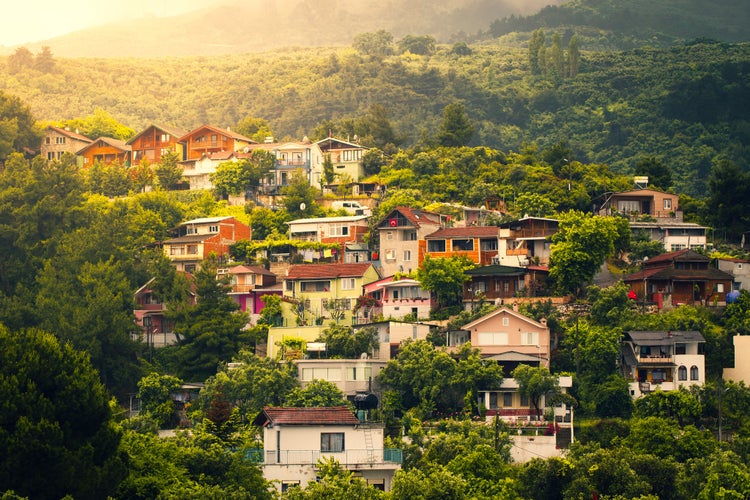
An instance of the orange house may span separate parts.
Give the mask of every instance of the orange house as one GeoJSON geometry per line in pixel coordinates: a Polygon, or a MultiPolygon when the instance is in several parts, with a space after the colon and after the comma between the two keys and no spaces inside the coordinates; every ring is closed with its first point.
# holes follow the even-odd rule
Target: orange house
{"type": "Polygon", "coordinates": [[[176,128],[158,126],[152,124],[132,138],[126,143],[132,147],[132,163],[137,164],[145,158],[151,163],[160,163],[161,156],[171,151],[176,151],[181,159],[182,157],[182,144],[177,141],[186,133],[176,128]]]}
{"type": "Polygon", "coordinates": [[[196,219],[181,223],[176,230],[178,236],[163,242],[163,253],[170,259],[178,271],[193,272],[200,267],[200,263],[212,254],[220,258],[228,257],[230,246],[238,241],[251,239],[251,228],[232,217],[228,216],[196,219]]]}
{"type": "Polygon", "coordinates": [[[471,226],[469,227],[460,227],[444,228],[426,236],[425,241],[420,243],[426,245],[426,254],[434,258],[448,258],[458,255],[463,255],[479,265],[490,265],[498,254],[499,230],[498,226],[471,226]]]}
{"type": "Polygon", "coordinates": [[[83,167],[89,167],[98,162],[106,164],[118,163],[123,166],[130,166],[131,151],[131,147],[123,141],[117,139],[106,137],[100,137],[90,144],[77,151],[76,156],[83,158],[83,167]]]}
{"type": "Polygon", "coordinates": [[[251,139],[226,129],[222,129],[208,125],[204,125],[181,136],[177,141],[183,145],[183,160],[196,160],[208,154],[224,151],[233,152],[241,151],[252,144],[257,144],[251,139]]]}

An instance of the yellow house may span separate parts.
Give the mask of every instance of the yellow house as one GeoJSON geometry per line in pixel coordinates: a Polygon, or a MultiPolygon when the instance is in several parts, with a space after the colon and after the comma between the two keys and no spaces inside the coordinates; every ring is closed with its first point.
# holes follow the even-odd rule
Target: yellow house
{"type": "Polygon", "coordinates": [[[340,324],[353,324],[353,309],[358,298],[363,295],[363,286],[379,279],[379,274],[371,263],[304,264],[292,266],[284,279],[283,308],[284,326],[323,324],[334,321],[340,324]]]}

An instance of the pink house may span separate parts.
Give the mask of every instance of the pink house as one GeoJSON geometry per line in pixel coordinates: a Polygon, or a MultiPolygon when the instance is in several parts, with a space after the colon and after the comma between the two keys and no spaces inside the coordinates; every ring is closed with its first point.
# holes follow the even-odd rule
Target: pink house
{"type": "Polygon", "coordinates": [[[251,315],[258,315],[265,305],[261,298],[263,295],[281,295],[282,291],[281,283],[277,283],[277,278],[275,274],[262,267],[239,265],[231,268],[219,270],[220,274],[231,274],[231,290],[230,294],[239,305],[241,310],[251,315]]]}
{"type": "Polygon", "coordinates": [[[374,316],[381,315],[386,318],[401,319],[408,315],[413,315],[415,319],[428,318],[434,303],[431,293],[423,289],[418,281],[410,278],[395,279],[394,275],[368,284],[364,286],[364,295],[371,299],[368,303],[371,307],[364,307],[358,312],[358,316],[366,321],[374,316]]]}

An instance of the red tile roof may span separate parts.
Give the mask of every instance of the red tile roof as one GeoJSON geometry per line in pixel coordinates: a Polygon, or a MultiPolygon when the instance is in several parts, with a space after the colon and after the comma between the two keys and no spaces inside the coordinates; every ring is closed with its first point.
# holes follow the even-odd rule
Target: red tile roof
{"type": "Polygon", "coordinates": [[[79,133],[64,129],[59,127],[49,126],[48,129],[56,131],[56,132],[71,138],[77,140],[90,143],[94,141],[90,138],[85,136],[79,133]]]}
{"type": "Polygon", "coordinates": [[[426,236],[425,239],[444,238],[472,238],[476,237],[481,238],[493,237],[497,238],[499,235],[499,228],[496,226],[470,226],[466,227],[454,227],[441,229],[426,236]]]}
{"type": "Polygon", "coordinates": [[[420,209],[413,209],[409,207],[399,206],[396,207],[385,217],[381,221],[378,225],[382,225],[386,221],[392,218],[394,213],[398,212],[405,218],[411,222],[416,227],[420,227],[423,223],[436,224],[441,224],[441,215],[433,212],[427,212],[420,209]]]}
{"type": "Polygon", "coordinates": [[[258,266],[253,266],[238,265],[229,269],[230,274],[248,274],[250,273],[258,275],[266,275],[275,276],[274,273],[262,267],[258,266]]]}
{"type": "Polygon", "coordinates": [[[358,425],[359,421],[349,408],[345,406],[337,407],[321,407],[303,408],[281,407],[265,407],[259,415],[253,421],[253,425],[265,426],[269,424],[276,425],[358,425]]]}
{"type": "Polygon", "coordinates": [[[365,273],[372,265],[371,263],[334,263],[332,264],[305,264],[295,265],[290,268],[286,277],[288,279],[308,279],[329,278],[352,277],[362,277],[365,273]]]}

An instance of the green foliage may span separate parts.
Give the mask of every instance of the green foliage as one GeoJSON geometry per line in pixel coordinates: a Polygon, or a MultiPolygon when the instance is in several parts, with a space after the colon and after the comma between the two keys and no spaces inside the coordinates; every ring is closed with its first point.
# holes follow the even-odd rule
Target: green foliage
{"type": "Polygon", "coordinates": [[[227,362],[239,353],[240,349],[247,346],[250,340],[249,334],[243,329],[248,322],[247,314],[238,311],[239,307],[235,301],[227,295],[228,289],[227,283],[217,278],[216,271],[216,262],[204,261],[200,269],[194,274],[197,303],[193,305],[188,305],[174,312],[175,327],[174,331],[179,343],[178,357],[182,360],[179,367],[181,379],[190,380],[203,380],[217,372],[220,363],[227,362]]]}
{"type": "Polygon", "coordinates": [[[559,220],[559,231],[551,237],[553,243],[550,259],[550,277],[555,280],[559,291],[579,294],[582,284],[591,282],[593,277],[607,258],[613,255],[615,250],[615,243],[620,235],[619,226],[614,217],[596,217],[576,211],[570,211],[560,215],[559,220]]]}
{"type": "Polygon", "coordinates": [[[358,328],[356,331],[350,326],[333,323],[326,328],[316,340],[316,342],[322,342],[326,344],[326,354],[330,358],[358,359],[362,353],[366,353],[370,354],[379,347],[378,335],[377,330],[373,327],[358,328]]]}
{"type": "Polygon", "coordinates": [[[344,394],[334,383],[323,380],[314,379],[303,388],[298,387],[291,390],[288,394],[284,403],[285,406],[298,407],[321,407],[344,406],[348,404],[344,394]]]}
{"type": "Polygon", "coordinates": [[[250,226],[252,230],[253,240],[279,239],[282,235],[286,235],[288,227],[285,223],[293,219],[286,210],[272,210],[267,208],[253,207],[250,213],[250,226]]]}
{"type": "Polygon", "coordinates": [[[36,498],[60,498],[69,495],[79,498],[103,498],[111,494],[126,473],[126,464],[118,450],[120,435],[114,428],[108,393],[85,353],[75,350],[70,343],[60,343],[53,335],[37,329],[29,329],[13,332],[0,325],[0,445],[3,451],[0,457],[0,482],[3,490],[10,488],[20,495],[36,498]]]}
{"type": "Polygon", "coordinates": [[[317,190],[311,186],[306,174],[303,171],[299,170],[292,175],[288,185],[284,186],[281,190],[283,197],[283,205],[286,211],[292,219],[307,217],[312,217],[318,212],[319,208],[315,201],[317,196],[317,190]]]}
{"type": "Polygon", "coordinates": [[[468,116],[464,105],[460,103],[451,103],[443,110],[443,118],[436,139],[437,143],[442,146],[451,147],[457,147],[466,146],[470,141],[475,132],[475,128],[472,124],[468,116]]]}
{"type": "Polygon", "coordinates": [[[267,137],[273,137],[271,130],[271,126],[266,119],[247,116],[238,122],[234,129],[236,132],[259,143],[263,143],[267,137]]]}
{"type": "Polygon", "coordinates": [[[135,131],[131,128],[121,123],[116,119],[107,111],[101,108],[96,108],[92,114],[84,117],[61,121],[60,126],[72,130],[78,130],[80,134],[84,135],[92,139],[96,139],[100,137],[106,137],[118,139],[125,141],[131,138],[135,135],[135,131]]]}
{"type": "Polygon", "coordinates": [[[523,396],[528,397],[537,414],[537,418],[540,419],[542,415],[542,408],[540,408],[540,403],[541,397],[547,394],[553,394],[560,391],[557,382],[557,378],[549,372],[548,368],[542,366],[534,367],[524,364],[520,364],[511,372],[511,376],[517,381],[519,388],[519,393],[523,396]]]}
{"type": "Polygon", "coordinates": [[[427,255],[418,269],[415,277],[420,283],[423,289],[435,293],[437,298],[438,307],[455,305],[460,303],[463,291],[463,283],[470,279],[464,272],[475,267],[475,263],[467,257],[462,255],[445,258],[433,258],[427,255]]]}
{"type": "Polygon", "coordinates": [[[319,472],[320,481],[310,481],[305,489],[291,488],[284,497],[290,500],[316,500],[320,499],[343,500],[359,499],[368,500],[382,498],[383,494],[360,477],[355,477],[354,473],[344,467],[332,457],[321,459],[317,465],[319,472]]]}
{"type": "Polygon", "coordinates": [[[150,416],[160,427],[164,427],[170,424],[174,424],[175,408],[170,395],[180,388],[182,381],[176,377],[169,375],[161,375],[155,372],[152,372],[142,378],[138,383],[138,397],[141,401],[141,412],[150,416]]]}
{"type": "Polygon", "coordinates": [[[627,325],[633,323],[637,314],[633,300],[628,297],[629,287],[619,280],[615,285],[602,289],[595,285],[590,286],[587,290],[587,298],[591,306],[588,318],[592,324],[611,328],[619,327],[623,328],[627,325]]]}
{"type": "Polygon", "coordinates": [[[34,118],[29,107],[18,97],[6,94],[0,91],[0,161],[5,161],[11,153],[16,152],[22,153],[24,149],[37,150],[41,142],[41,137],[39,133],[34,127],[34,118]]]}
{"type": "Polygon", "coordinates": [[[717,442],[709,431],[702,431],[692,425],[680,427],[675,420],[653,416],[642,418],[633,418],[630,423],[630,434],[623,441],[623,446],[630,448],[633,452],[643,454],[648,453],[663,458],[672,458],[680,462],[685,462],[691,459],[708,456],[718,449],[717,442]]]}
{"type": "Polygon", "coordinates": [[[259,186],[261,181],[275,165],[275,156],[271,152],[263,150],[254,150],[251,154],[250,158],[223,162],[218,165],[215,173],[210,176],[217,194],[222,197],[229,195],[238,195],[250,190],[259,186]]]}
{"type": "Polygon", "coordinates": [[[234,361],[240,365],[230,370],[222,370],[206,380],[206,387],[201,392],[197,405],[200,410],[204,412],[209,408],[210,402],[216,393],[221,391],[225,398],[238,408],[242,421],[252,420],[265,406],[282,406],[288,393],[298,385],[296,374],[296,365],[284,362],[278,362],[269,358],[260,358],[249,352],[243,351],[234,361]]]}
{"type": "Polygon", "coordinates": [[[695,396],[682,387],[678,390],[674,391],[663,391],[657,390],[638,399],[634,402],[634,418],[643,418],[652,416],[668,419],[676,419],[679,425],[683,426],[689,423],[697,424],[703,412],[702,404],[695,396]]]}
{"type": "Polygon", "coordinates": [[[177,164],[180,158],[176,151],[171,151],[161,155],[160,162],[154,167],[154,172],[160,188],[166,190],[172,190],[177,188],[182,178],[182,170],[177,164]]]}
{"type": "Polygon", "coordinates": [[[376,32],[362,33],[355,36],[352,46],[357,51],[364,55],[383,57],[393,53],[393,35],[385,30],[380,29],[376,32]]]}

